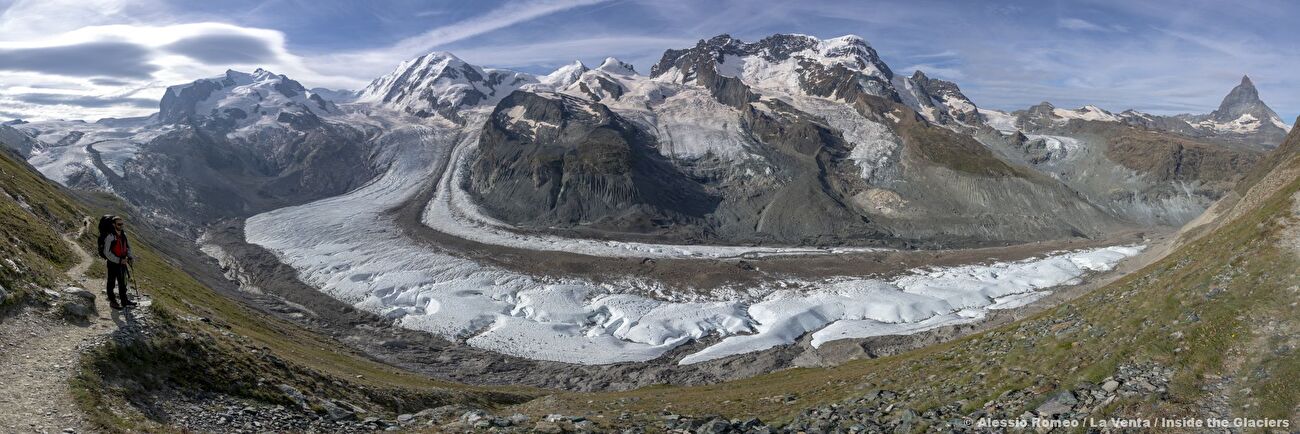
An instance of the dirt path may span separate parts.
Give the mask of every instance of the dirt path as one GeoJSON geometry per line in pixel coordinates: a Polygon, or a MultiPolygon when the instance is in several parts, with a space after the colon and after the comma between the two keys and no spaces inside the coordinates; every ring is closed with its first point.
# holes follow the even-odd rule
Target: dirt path
{"type": "Polygon", "coordinates": [[[83,287],[96,295],[96,314],[92,314],[86,324],[72,324],[58,317],[56,309],[30,308],[0,323],[0,394],[0,432],[29,433],[92,432],[92,427],[75,403],[68,381],[76,372],[82,352],[102,342],[113,331],[134,321],[130,312],[110,310],[104,295],[101,282],[85,278],[84,273],[98,261],[68,237],[64,239],[82,260],[67,272],[71,286],[83,287]]]}

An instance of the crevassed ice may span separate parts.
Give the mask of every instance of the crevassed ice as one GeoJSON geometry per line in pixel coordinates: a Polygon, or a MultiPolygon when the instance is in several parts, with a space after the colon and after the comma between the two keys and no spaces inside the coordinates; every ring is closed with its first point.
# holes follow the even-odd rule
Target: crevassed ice
{"type": "Polygon", "coordinates": [[[257,215],[247,220],[245,230],[248,241],[266,248],[299,271],[299,278],[329,295],[368,311],[395,318],[400,326],[431,332],[449,339],[463,339],[474,347],[527,358],[586,364],[600,364],[651,360],[693,339],[711,335],[727,336],[720,342],[688,356],[680,362],[686,364],[788,344],[811,331],[814,345],[837,339],[915,332],[947,324],[978,319],[989,309],[1018,304],[1052,286],[1073,282],[1088,271],[1105,270],[1143,248],[1136,246],[1119,246],[1073,252],[1015,262],[916,271],[892,280],[842,279],[781,285],[813,288],[797,292],[770,287],[750,288],[754,298],[720,298],[690,302],[661,301],[643,296],[652,283],[597,284],[579,279],[545,280],[470,261],[406,238],[384,211],[413,197],[445,153],[463,149],[476,141],[477,128],[462,131],[404,126],[380,139],[391,168],[382,176],[352,193],[257,215]]]}

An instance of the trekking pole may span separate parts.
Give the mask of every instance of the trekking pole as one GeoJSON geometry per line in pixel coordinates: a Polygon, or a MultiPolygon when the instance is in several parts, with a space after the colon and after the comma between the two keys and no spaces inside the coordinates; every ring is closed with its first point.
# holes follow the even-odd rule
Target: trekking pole
{"type": "Polygon", "coordinates": [[[134,290],[137,299],[143,300],[142,296],[139,289],[135,277],[134,279],[133,266],[131,265],[127,265],[126,270],[127,275],[130,285],[134,290]]]}

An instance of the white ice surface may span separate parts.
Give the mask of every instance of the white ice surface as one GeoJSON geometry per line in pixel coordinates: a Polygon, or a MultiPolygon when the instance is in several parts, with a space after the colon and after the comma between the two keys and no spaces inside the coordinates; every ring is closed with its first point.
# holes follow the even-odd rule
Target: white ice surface
{"type": "Polygon", "coordinates": [[[661,151],[668,156],[680,159],[696,159],[710,154],[728,161],[738,161],[752,158],[746,134],[741,129],[740,115],[734,108],[720,104],[710,95],[702,91],[693,90],[680,92],[668,98],[655,107],[657,124],[656,133],[661,151]]]}
{"type": "Polygon", "coordinates": [[[730,337],[717,344],[683,358],[681,364],[690,364],[792,343],[805,333],[814,332],[813,343],[815,347],[834,339],[871,337],[883,334],[904,334],[981,318],[986,309],[1015,307],[1015,301],[1008,297],[1025,296],[1041,289],[1078,282],[1078,278],[1088,272],[1109,270],[1122,259],[1137,254],[1144,247],[1132,246],[1114,246],[1098,249],[1063,253],[1043,258],[987,265],[972,265],[931,270],[915,270],[910,274],[887,281],[872,279],[856,279],[824,284],[816,292],[801,294],[777,292],[749,308],[750,317],[757,323],[755,334],[730,337]]]}
{"type": "Polygon", "coordinates": [[[1086,105],[1076,110],[1062,109],[1055,109],[1053,112],[1056,116],[1067,119],[1075,119],[1096,121],[1117,122],[1122,120],[1113,114],[1105,110],[1093,105],[1086,105]]]}
{"type": "Polygon", "coordinates": [[[124,172],[124,166],[138,154],[141,144],[171,130],[167,127],[148,126],[143,121],[115,127],[94,123],[55,120],[33,122],[16,127],[34,136],[44,144],[40,152],[36,152],[28,158],[28,162],[49,179],[65,185],[74,174],[87,173],[95,177],[96,184],[107,190],[111,191],[107,176],[96,167],[89,152],[86,148],[90,146],[99,153],[102,161],[109,170],[120,177],[124,172]],[[82,137],[74,142],[65,142],[59,147],[61,140],[74,133],[83,133],[82,137]]]}
{"type": "Polygon", "coordinates": [[[865,180],[871,181],[876,173],[886,168],[890,163],[890,156],[901,147],[901,140],[885,125],[866,119],[853,108],[845,104],[815,97],[788,96],[790,102],[798,109],[821,118],[832,128],[841,132],[844,139],[853,145],[849,158],[859,167],[861,176],[865,180]]]}
{"type": "Polygon", "coordinates": [[[135,158],[140,149],[140,144],[132,141],[122,140],[115,140],[96,143],[89,145],[99,153],[102,161],[106,167],[118,176],[124,176],[126,163],[135,158]]]}
{"type": "Polygon", "coordinates": [[[980,109],[980,112],[984,117],[986,124],[995,129],[1001,132],[1008,133],[1013,133],[1019,130],[1015,125],[1016,117],[1008,113],[1001,111],[989,109],[980,109]]]}
{"type": "MultiPolygon", "coordinates": [[[[712,335],[726,336],[721,342],[686,357],[681,363],[692,363],[794,342],[799,336],[814,331],[816,345],[835,339],[912,332],[980,317],[985,310],[1054,285],[1072,282],[1088,271],[1107,269],[1123,258],[1139,251],[1140,247],[1108,247],[1010,263],[922,270],[888,281],[873,279],[837,279],[825,281],[776,282],[738,292],[725,291],[694,301],[667,301],[646,296],[655,292],[653,282],[630,281],[616,284],[599,284],[579,279],[542,279],[478,263],[406,237],[385,211],[413,197],[434,173],[436,163],[454,149],[461,152],[476,140],[477,127],[464,131],[408,126],[386,134],[380,145],[391,166],[386,174],[357,190],[344,195],[257,215],[245,221],[246,240],[266,248],[299,271],[299,278],[323,292],[359,308],[395,319],[400,326],[431,332],[479,348],[527,358],[587,364],[602,364],[651,360],[688,341],[712,335]]],[[[577,250],[568,245],[582,240],[552,239],[554,249],[577,250]]],[[[637,252],[636,248],[614,245],[609,252],[637,252]]],[[[438,184],[445,190],[449,176],[438,184]]]]}
{"type": "Polygon", "coordinates": [[[1287,124],[1280,119],[1275,117],[1271,117],[1270,122],[1274,125],[1288,132],[1291,130],[1291,125],[1287,124]]]}
{"type": "Polygon", "coordinates": [[[33,154],[27,161],[46,177],[65,186],[69,182],[69,178],[76,174],[88,171],[96,177],[98,185],[108,185],[107,180],[94,166],[92,158],[83,145],[74,145],[58,147],[48,147],[41,152],[33,154]]]}

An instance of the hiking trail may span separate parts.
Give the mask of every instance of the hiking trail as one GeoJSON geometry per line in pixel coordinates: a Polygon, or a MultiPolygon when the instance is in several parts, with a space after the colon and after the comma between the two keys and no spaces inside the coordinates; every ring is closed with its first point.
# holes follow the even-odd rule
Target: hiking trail
{"type": "MultiPolygon", "coordinates": [[[[60,298],[72,297],[61,291],[68,286],[83,288],[95,295],[95,311],[85,324],[73,324],[59,317],[57,308],[46,309],[29,307],[9,318],[0,319],[0,385],[0,409],[0,432],[29,433],[93,432],[95,428],[78,408],[68,382],[77,373],[82,352],[99,345],[114,331],[136,320],[129,311],[116,311],[109,308],[101,280],[86,278],[85,273],[98,261],[74,241],[86,230],[85,225],[77,235],[65,235],[64,240],[81,260],[66,272],[70,285],[51,289],[60,293],[60,298]]],[[[57,306],[60,300],[55,300],[53,304],[57,306]]]]}

